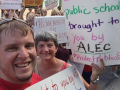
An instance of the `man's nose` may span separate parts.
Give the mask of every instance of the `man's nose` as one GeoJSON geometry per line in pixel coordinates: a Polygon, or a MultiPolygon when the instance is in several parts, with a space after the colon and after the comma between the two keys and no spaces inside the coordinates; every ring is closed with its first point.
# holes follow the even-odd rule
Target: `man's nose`
{"type": "Polygon", "coordinates": [[[19,53],[18,57],[22,59],[24,59],[28,58],[29,54],[27,49],[24,47],[23,47],[19,50],[19,53]]]}

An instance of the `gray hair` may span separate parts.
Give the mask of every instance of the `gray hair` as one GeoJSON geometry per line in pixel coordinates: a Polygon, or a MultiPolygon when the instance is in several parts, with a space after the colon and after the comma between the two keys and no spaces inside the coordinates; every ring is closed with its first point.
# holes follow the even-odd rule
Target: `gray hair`
{"type": "Polygon", "coordinates": [[[40,33],[36,35],[35,40],[35,42],[36,48],[40,40],[41,41],[45,41],[46,42],[50,40],[53,40],[54,43],[57,48],[59,44],[58,43],[57,38],[57,34],[55,32],[51,31],[41,31],[40,33]]]}

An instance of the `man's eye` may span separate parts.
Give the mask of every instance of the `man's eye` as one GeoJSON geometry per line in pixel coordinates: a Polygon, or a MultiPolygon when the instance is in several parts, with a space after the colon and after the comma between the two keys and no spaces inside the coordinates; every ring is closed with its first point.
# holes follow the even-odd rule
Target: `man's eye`
{"type": "Polygon", "coordinates": [[[34,47],[34,44],[28,44],[24,47],[29,48],[30,48],[34,47]]]}
{"type": "Polygon", "coordinates": [[[5,50],[9,51],[15,51],[19,48],[15,47],[10,47],[5,50]]]}

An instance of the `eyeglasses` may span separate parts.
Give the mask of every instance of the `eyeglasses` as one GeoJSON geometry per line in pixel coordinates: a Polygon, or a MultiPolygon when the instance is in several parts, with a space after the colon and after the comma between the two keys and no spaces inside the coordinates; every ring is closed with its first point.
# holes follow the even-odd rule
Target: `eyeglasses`
{"type": "Polygon", "coordinates": [[[5,19],[0,22],[0,27],[3,23],[4,24],[8,22],[12,22],[10,21],[16,20],[24,23],[30,27],[30,25],[23,20],[14,18],[10,18],[12,19],[5,19]]]}

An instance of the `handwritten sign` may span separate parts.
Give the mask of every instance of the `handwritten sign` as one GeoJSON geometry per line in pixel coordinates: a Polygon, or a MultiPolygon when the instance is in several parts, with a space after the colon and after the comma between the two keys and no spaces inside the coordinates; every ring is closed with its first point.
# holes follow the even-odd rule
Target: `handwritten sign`
{"type": "Polygon", "coordinates": [[[22,9],[21,5],[22,1],[23,0],[1,0],[2,2],[0,6],[0,9],[22,9]]]}
{"type": "Polygon", "coordinates": [[[91,65],[92,62],[98,64],[99,64],[99,59],[102,58],[104,59],[105,66],[110,65],[120,64],[120,47],[119,49],[120,43],[120,15],[120,1],[118,0],[95,0],[75,0],[77,1],[71,0],[63,0],[63,7],[66,20],[67,29],[68,31],[68,35],[70,43],[70,45],[72,49],[73,55],[75,62],[83,63],[86,64],[91,65]]]}
{"type": "Polygon", "coordinates": [[[71,62],[68,60],[68,62],[66,62],[76,66],[77,69],[80,73],[81,75],[83,72],[84,66],[85,65],[81,63],[71,62]]]}
{"type": "Polygon", "coordinates": [[[23,0],[25,6],[39,6],[43,4],[43,0],[23,0]]]}
{"type": "Polygon", "coordinates": [[[86,90],[81,78],[79,75],[77,70],[75,66],[72,66],[54,75],[49,77],[49,78],[43,80],[37,83],[32,86],[31,86],[24,90],[86,90]]]}
{"type": "Polygon", "coordinates": [[[58,0],[46,0],[45,3],[46,9],[49,10],[55,8],[53,7],[57,7],[58,3],[58,0]]]}
{"type": "Polygon", "coordinates": [[[67,32],[65,22],[65,17],[63,16],[52,16],[50,17],[35,17],[35,35],[36,35],[41,31],[48,31],[46,30],[51,31],[53,31],[57,33],[57,37],[58,43],[63,43],[68,42],[67,36],[67,32]]]}

